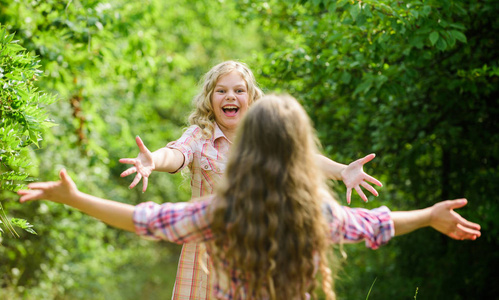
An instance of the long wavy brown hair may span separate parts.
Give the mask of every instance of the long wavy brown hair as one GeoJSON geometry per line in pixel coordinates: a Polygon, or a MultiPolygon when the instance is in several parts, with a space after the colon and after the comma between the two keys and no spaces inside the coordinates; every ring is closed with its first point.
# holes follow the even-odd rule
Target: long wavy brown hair
{"type": "Polygon", "coordinates": [[[245,81],[247,86],[249,98],[249,105],[252,104],[263,96],[263,93],[259,87],[253,74],[249,67],[244,63],[236,61],[225,61],[218,64],[208,71],[203,78],[202,89],[200,93],[194,98],[195,108],[189,117],[189,123],[201,127],[204,138],[211,138],[213,133],[215,117],[212,106],[211,99],[215,87],[219,78],[224,75],[231,73],[233,71],[237,71],[245,81]]]}
{"type": "Polygon", "coordinates": [[[289,95],[270,95],[264,97],[250,108],[240,126],[235,144],[232,149],[224,181],[218,189],[213,216],[212,230],[217,238],[211,245],[212,257],[217,274],[223,273],[233,269],[237,270],[236,274],[221,274],[230,278],[237,277],[242,283],[237,287],[236,298],[257,299],[267,298],[274,299],[305,299],[307,294],[312,294],[319,281],[316,275],[318,266],[322,279],[322,287],[328,299],[335,299],[327,254],[329,246],[327,236],[328,230],[323,213],[324,192],[328,190],[324,175],[316,168],[317,142],[309,118],[300,104],[289,95]]]}

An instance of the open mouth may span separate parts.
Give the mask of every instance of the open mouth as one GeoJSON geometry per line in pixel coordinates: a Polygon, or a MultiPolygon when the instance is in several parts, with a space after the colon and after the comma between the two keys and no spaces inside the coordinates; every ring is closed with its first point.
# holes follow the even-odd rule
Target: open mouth
{"type": "Polygon", "coordinates": [[[238,107],[230,105],[226,106],[225,105],[222,109],[225,115],[229,117],[235,116],[237,113],[239,109],[238,107]]]}

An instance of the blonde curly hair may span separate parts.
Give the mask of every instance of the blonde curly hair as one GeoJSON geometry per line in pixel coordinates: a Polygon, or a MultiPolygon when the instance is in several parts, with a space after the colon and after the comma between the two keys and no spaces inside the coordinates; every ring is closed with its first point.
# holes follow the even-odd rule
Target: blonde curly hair
{"type": "Polygon", "coordinates": [[[317,141],[309,119],[303,108],[293,97],[286,95],[272,95],[264,97],[248,110],[238,130],[236,141],[232,149],[224,181],[217,191],[213,215],[212,230],[216,238],[209,246],[213,251],[212,259],[218,278],[238,278],[241,283],[236,289],[236,298],[257,299],[306,299],[308,294],[312,295],[319,281],[316,276],[317,266],[322,278],[322,287],[328,299],[335,299],[328,255],[329,246],[328,227],[323,212],[325,199],[329,199],[333,211],[338,205],[327,187],[325,176],[316,168],[317,141]],[[237,270],[236,274],[228,274],[226,270],[237,270]]]}
{"type": "Polygon", "coordinates": [[[207,72],[203,78],[202,90],[194,99],[195,109],[189,117],[189,124],[199,126],[202,130],[204,137],[208,139],[213,135],[215,116],[211,102],[211,98],[218,79],[222,76],[235,71],[239,73],[245,81],[247,86],[249,98],[249,105],[252,104],[263,96],[263,92],[258,86],[255,78],[252,72],[246,64],[231,60],[220,63],[207,72]]]}

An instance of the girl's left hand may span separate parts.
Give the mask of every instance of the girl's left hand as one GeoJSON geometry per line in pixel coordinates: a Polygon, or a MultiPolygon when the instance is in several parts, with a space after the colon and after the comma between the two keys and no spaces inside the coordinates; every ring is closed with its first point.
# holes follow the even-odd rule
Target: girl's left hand
{"type": "Polygon", "coordinates": [[[361,186],[366,189],[374,195],[377,196],[379,195],[375,188],[371,186],[368,182],[376,185],[381,187],[382,183],[378,180],[364,172],[363,169],[363,165],[368,162],[375,158],[375,154],[370,154],[362,158],[357,160],[349,164],[341,173],[342,179],[347,188],[347,203],[350,204],[351,200],[352,189],[355,189],[361,198],[367,203],[368,200],[366,196],[360,187],[361,186]]]}

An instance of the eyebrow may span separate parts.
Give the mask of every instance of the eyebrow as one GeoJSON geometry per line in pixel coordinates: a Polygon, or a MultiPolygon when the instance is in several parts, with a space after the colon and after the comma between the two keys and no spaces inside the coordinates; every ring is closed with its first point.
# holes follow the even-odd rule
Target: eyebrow
{"type": "MultiPolygon", "coordinates": [[[[234,87],[234,88],[238,88],[242,87],[246,88],[248,87],[244,84],[239,84],[235,86],[234,87]]],[[[218,83],[215,87],[215,88],[220,87],[226,88],[227,86],[219,84],[218,83]]]]}

